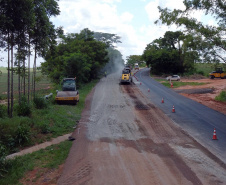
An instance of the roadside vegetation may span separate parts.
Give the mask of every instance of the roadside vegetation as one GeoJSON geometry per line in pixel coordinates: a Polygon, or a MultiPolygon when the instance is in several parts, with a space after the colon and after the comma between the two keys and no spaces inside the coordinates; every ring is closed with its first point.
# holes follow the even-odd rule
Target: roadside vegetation
{"type": "MultiPolygon", "coordinates": [[[[37,69],[36,72],[36,91],[39,91],[41,89],[50,88],[51,84],[51,82],[49,78],[45,75],[42,74],[40,69],[37,69]]],[[[2,72],[2,74],[0,76],[0,100],[7,100],[7,67],[0,67],[0,69],[2,72]]],[[[18,87],[18,75],[14,73],[13,78],[14,78],[13,85],[14,87],[18,87]]],[[[15,98],[16,99],[18,99],[19,95],[18,88],[14,88],[13,90],[15,98]]],[[[33,76],[33,69],[30,69],[31,76],[33,76]]],[[[26,84],[25,89],[27,92],[28,87],[26,84]]],[[[20,93],[23,94],[25,93],[20,93]]]]}
{"type": "MultiPolygon", "coordinates": [[[[52,138],[68,133],[73,132],[74,128],[73,128],[77,123],[81,116],[81,113],[85,105],[85,99],[89,92],[90,92],[97,82],[97,80],[83,85],[79,88],[80,95],[80,99],[79,103],[75,106],[71,105],[59,105],[55,103],[54,98],[56,94],[56,89],[60,89],[57,86],[51,89],[44,89],[37,91],[37,95],[32,103],[28,104],[26,98],[22,98],[21,106],[15,105],[15,112],[18,114],[12,118],[7,117],[7,109],[5,105],[0,105],[0,151],[1,155],[0,162],[1,169],[0,170],[0,178],[5,176],[8,171],[8,164],[5,164],[5,157],[12,153],[17,152],[26,147],[32,146],[36,144],[42,143],[51,139],[52,138]],[[42,97],[47,94],[51,92],[53,93],[53,97],[47,100],[42,97]]],[[[13,170],[15,168],[12,166],[13,170]]]]}
{"type": "Polygon", "coordinates": [[[216,70],[217,67],[220,67],[226,71],[226,64],[222,63],[218,64],[214,63],[195,63],[195,73],[198,74],[202,75],[209,78],[209,73],[211,73],[211,72],[216,70]]]}
{"type": "Polygon", "coordinates": [[[215,100],[223,102],[226,102],[226,91],[221,91],[221,92],[217,97],[216,95],[215,100]]]}
{"type": "MultiPolygon", "coordinates": [[[[5,185],[23,184],[19,182],[23,179],[27,184],[31,184],[36,182],[40,177],[46,174],[53,172],[53,171],[58,169],[59,165],[60,165],[64,162],[68,155],[70,149],[72,145],[72,141],[66,141],[57,145],[53,145],[39,151],[29,154],[23,156],[17,157],[13,160],[6,160],[5,165],[4,174],[2,169],[0,179],[0,184],[5,185]],[[35,174],[33,179],[30,179],[29,175],[28,177],[25,176],[26,172],[28,172],[33,170],[35,169],[37,170],[35,174]]],[[[56,179],[51,179],[51,183],[56,184],[56,179]]]]}
{"type": "MultiPolygon", "coordinates": [[[[203,85],[207,83],[192,82],[186,82],[176,81],[172,81],[173,85],[173,88],[175,88],[188,85],[194,86],[201,85],[203,85]]],[[[159,82],[165,86],[170,88],[171,86],[170,82],[164,79],[154,79],[159,82]]]]}

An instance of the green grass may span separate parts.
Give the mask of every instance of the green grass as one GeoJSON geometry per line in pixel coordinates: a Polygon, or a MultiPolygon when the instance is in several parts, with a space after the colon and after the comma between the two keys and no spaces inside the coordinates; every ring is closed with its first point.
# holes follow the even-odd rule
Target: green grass
{"type": "Polygon", "coordinates": [[[85,99],[89,92],[90,92],[97,82],[97,80],[84,85],[79,89],[80,100],[77,105],[59,105],[55,103],[55,98],[56,92],[52,89],[45,90],[39,91],[39,95],[43,96],[43,93],[48,93],[52,91],[54,93],[52,99],[50,99],[47,108],[43,109],[37,109],[32,105],[31,115],[28,117],[22,117],[16,116],[16,112],[15,110],[13,118],[0,118],[0,140],[2,140],[3,144],[7,149],[8,154],[15,152],[25,147],[44,142],[56,137],[63,135],[67,133],[73,132],[73,128],[76,124],[76,121],[80,120],[82,111],[85,105],[85,99]],[[18,143],[18,138],[23,142],[18,143]]]}
{"type": "Polygon", "coordinates": [[[215,69],[216,67],[220,67],[224,68],[225,71],[226,69],[226,65],[224,64],[220,64],[216,66],[216,65],[217,64],[205,63],[196,63],[195,66],[196,71],[199,75],[200,73],[207,77],[209,77],[209,73],[212,73],[210,72],[215,71],[215,69]]]}
{"type": "MultiPolygon", "coordinates": [[[[59,144],[50,146],[45,149],[29,154],[23,156],[17,157],[15,159],[7,161],[7,171],[9,172],[4,174],[4,177],[0,177],[0,184],[5,185],[14,185],[21,184],[19,180],[24,177],[25,173],[30,171],[34,169],[40,169],[43,171],[41,172],[41,170],[38,176],[38,172],[36,175],[37,179],[41,173],[44,173],[50,169],[55,169],[56,167],[57,169],[60,164],[64,163],[68,155],[70,149],[72,145],[72,142],[68,141],[66,141],[59,144]]],[[[25,179],[28,181],[31,179],[25,179]]]]}
{"type": "MultiPolygon", "coordinates": [[[[0,72],[1,70],[2,74],[0,74],[0,97],[5,97],[2,99],[6,99],[6,95],[5,95],[7,91],[7,78],[8,80],[7,68],[5,67],[0,67],[0,72]]],[[[48,76],[42,75],[40,70],[37,70],[36,77],[36,89],[42,89],[48,87],[50,84],[50,80],[46,77],[48,76]]],[[[15,74],[14,73],[13,78],[14,93],[18,92],[18,75],[15,74]]],[[[27,89],[27,78],[26,80],[26,91],[27,89]]],[[[31,77],[33,73],[31,68],[31,77]]],[[[32,77],[30,80],[31,83],[32,79],[32,77]]]]}
{"type": "MultiPolygon", "coordinates": [[[[176,81],[172,81],[173,85],[173,88],[175,88],[188,85],[194,86],[208,84],[206,83],[192,82],[186,82],[176,81]]],[[[159,82],[165,86],[167,87],[171,87],[171,86],[170,82],[164,79],[154,79],[159,82]]]]}
{"type": "MultiPolygon", "coordinates": [[[[32,105],[32,113],[30,117],[21,117],[15,116],[12,118],[0,118],[0,150],[3,146],[2,152],[3,150],[6,156],[11,153],[16,152],[25,147],[33,146],[35,144],[44,142],[49,140],[52,138],[66,134],[74,131],[73,127],[77,124],[76,121],[80,119],[82,111],[85,105],[85,99],[88,94],[96,84],[99,81],[97,80],[81,86],[79,90],[80,97],[80,101],[76,106],[72,105],[59,105],[54,103],[54,97],[56,94],[53,89],[47,90],[50,92],[54,92],[53,98],[45,109],[36,109],[32,105]],[[22,141],[21,143],[18,143],[18,139],[22,141]]],[[[58,145],[50,147],[45,150],[33,154],[19,157],[14,160],[8,161],[4,167],[0,166],[0,180],[0,184],[19,184],[19,180],[23,177],[26,172],[35,168],[57,168],[58,165],[63,163],[63,162],[67,156],[69,148],[72,145],[65,142],[67,144],[58,145]],[[8,171],[8,173],[1,171],[2,169],[8,171]],[[1,178],[1,175],[4,175],[4,178],[1,178]]],[[[0,158],[0,164],[4,163],[0,158]]],[[[41,93],[47,93],[47,91],[44,91],[41,93]]]]}
{"type": "Polygon", "coordinates": [[[221,92],[217,97],[216,95],[215,100],[223,102],[226,102],[226,91],[221,91],[221,92]]]}

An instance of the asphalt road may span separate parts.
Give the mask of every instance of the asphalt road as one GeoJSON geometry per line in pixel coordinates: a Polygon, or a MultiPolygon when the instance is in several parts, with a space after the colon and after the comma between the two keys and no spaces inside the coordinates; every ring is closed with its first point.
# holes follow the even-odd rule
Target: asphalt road
{"type": "Polygon", "coordinates": [[[135,74],[138,80],[138,82],[134,77],[134,82],[147,97],[149,99],[177,124],[190,135],[207,149],[226,163],[226,115],[216,111],[201,104],[185,97],[177,93],[173,90],[164,86],[156,81],[150,77],[149,73],[150,69],[148,68],[144,68],[135,74]],[[214,128],[216,128],[216,132],[218,140],[212,140],[214,128]],[[175,106],[175,113],[172,113],[172,107],[175,106]],[[164,103],[161,103],[162,98],[164,98],[164,103]],[[150,92],[147,90],[150,89],[150,92]]]}

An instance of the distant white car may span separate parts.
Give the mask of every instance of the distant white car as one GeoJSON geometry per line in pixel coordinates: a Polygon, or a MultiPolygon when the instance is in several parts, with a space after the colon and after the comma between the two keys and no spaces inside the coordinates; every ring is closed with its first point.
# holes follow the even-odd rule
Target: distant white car
{"type": "Polygon", "coordinates": [[[167,80],[170,81],[168,80],[175,81],[180,81],[180,76],[178,75],[171,75],[173,76],[169,76],[165,79],[167,80]]]}

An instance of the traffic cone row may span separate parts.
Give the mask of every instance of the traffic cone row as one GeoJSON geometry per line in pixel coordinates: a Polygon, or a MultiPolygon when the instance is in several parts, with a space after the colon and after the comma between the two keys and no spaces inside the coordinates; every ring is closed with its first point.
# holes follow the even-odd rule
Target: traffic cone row
{"type": "MultiPolygon", "coordinates": [[[[212,140],[218,140],[217,137],[216,133],[216,129],[214,128],[213,136],[212,140]]],[[[172,113],[175,113],[175,111],[176,113],[175,108],[173,104],[172,113]]],[[[136,71],[133,76],[135,77],[137,81],[139,81],[135,75],[137,72],[138,71],[136,71]]],[[[171,88],[173,88],[173,84],[171,81],[171,88]]],[[[163,97],[161,103],[164,103],[164,100],[163,97]]],[[[150,92],[150,90],[148,87],[148,92],[150,92]]],[[[140,86],[142,84],[140,81],[140,86]]]]}
{"type": "Polygon", "coordinates": [[[136,74],[133,75],[137,81],[139,81],[137,77],[134,75],[136,74]]]}
{"type": "MultiPolygon", "coordinates": [[[[213,136],[212,140],[218,140],[217,137],[216,133],[216,129],[214,128],[213,136]]],[[[175,108],[173,104],[172,113],[175,113],[175,111],[176,113],[175,108]]],[[[164,103],[164,100],[163,97],[161,103],[164,103]]]]}
{"type": "MultiPolygon", "coordinates": [[[[172,112],[175,113],[175,108],[173,104],[172,112]]],[[[163,97],[161,103],[164,103],[164,100],[163,97]]]]}
{"type": "Polygon", "coordinates": [[[137,77],[136,78],[136,73],[139,71],[136,71],[133,75],[137,81],[139,81],[137,77]]]}

